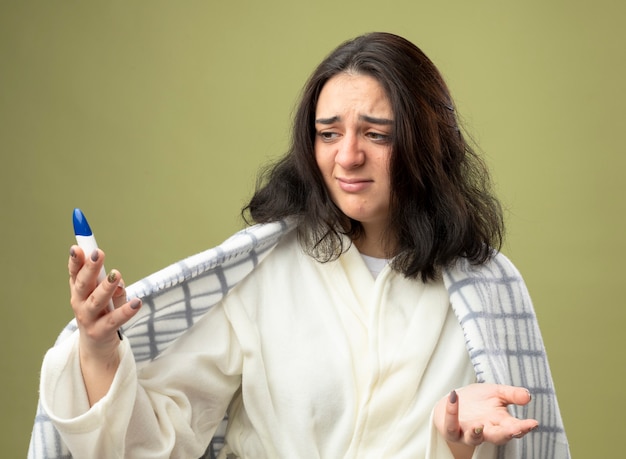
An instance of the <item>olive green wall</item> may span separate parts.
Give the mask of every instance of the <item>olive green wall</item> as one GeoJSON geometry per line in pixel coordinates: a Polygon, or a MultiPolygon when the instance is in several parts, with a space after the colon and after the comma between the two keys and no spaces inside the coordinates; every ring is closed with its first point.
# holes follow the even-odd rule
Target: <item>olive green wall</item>
{"type": "Polygon", "coordinates": [[[382,30],[400,33],[421,46],[445,74],[469,130],[485,152],[507,210],[508,238],[504,250],[522,271],[531,290],[544,335],[573,452],[576,457],[614,457],[615,444],[623,434],[623,393],[624,347],[619,339],[626,317],[621,291],[625,245],[624,127],[626,30],[622,24],[626,8],[615,1],[403,1],[309,2],[93,1],[2,2],[0,6],[0,111],[1,295],[0,346],[2,357],[0,441],[3,457],[22,457],[26,450],[37,397],[38,375],[42,355],[72,315],[68,303],[66,266],[69,246],[73,243],[70,215],[74,206],[83,208],[108,256],[107,267],[119,267],[128,283],[182,257],[218,243],[241,225],[237,212],[253,188],[256,168],[285,149],[293,106],[305,78],[322,57],[341,41],[367,31],[382,30]]]}

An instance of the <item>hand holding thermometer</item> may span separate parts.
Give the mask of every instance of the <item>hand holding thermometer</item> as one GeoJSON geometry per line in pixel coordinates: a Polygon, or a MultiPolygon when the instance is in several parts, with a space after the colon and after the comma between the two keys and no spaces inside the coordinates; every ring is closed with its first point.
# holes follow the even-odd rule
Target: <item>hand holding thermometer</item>
{"type": "MultiPolygon", "coordinates": [[[[90,227],[83,213],[80,209],[76,208],[73,213],[73,223],[75,236],[78,246],[83,249],[85,256],[89,256],[94,250],[98,248],[96,240],[90,227]]],[[[104,265],[103,265],[97,279],[98,283],[102,282],[106,276],[106,271],[104,265]]],[[[112,300],[109,300],[109,304],[108,307],[109,311],[114,311],[114,306],[112,300]]],[[[122,334],[118,328],[117,333],[121,341],[122,339],[122,334]]]]}

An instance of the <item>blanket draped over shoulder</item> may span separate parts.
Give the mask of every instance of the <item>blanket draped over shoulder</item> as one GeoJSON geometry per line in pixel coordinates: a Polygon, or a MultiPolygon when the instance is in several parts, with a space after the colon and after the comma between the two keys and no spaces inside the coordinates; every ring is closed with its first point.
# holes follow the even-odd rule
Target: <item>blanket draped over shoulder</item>
{"type": "MultiPolygon", "coordinates": [[[[520,458],[569,458],[569,451],[543,343],[530,298],[519,272],[501,253],[484,265],[474,266],[464,259],[444,270],[444,282],[449,294],[452,307],[463,329],[469,354],[479,382],[516,385],[529,388],[534,400],[525,407],[511,407],[512,414],[521,418],[533,418],[539,420],[539,428],[522,439],[513,441],[499,448],[498,457],[507,459],[520,458]]],[[[158,356],[173,341],[187,330],[207,311],[227,294],[229,290],[250,273],[286,233],[295,229],[294,221],[286,221],[252,226],[237,233],[218,246],[182,260],[127,287],[128,298],[140,297],[144,306],[124,328],[124,335],[130,342],[138,368],[158,356]]],[[[57,431],[39,403],[31,436],[28,457],[34,459],[59,459],[72,457],[57,431]]],[[[225,422],[211,441],[205,457],[211,457],[222,447],[225,422]]],[[[55,346],[77,330],[73,319],[58,336],[55,346]]]]}

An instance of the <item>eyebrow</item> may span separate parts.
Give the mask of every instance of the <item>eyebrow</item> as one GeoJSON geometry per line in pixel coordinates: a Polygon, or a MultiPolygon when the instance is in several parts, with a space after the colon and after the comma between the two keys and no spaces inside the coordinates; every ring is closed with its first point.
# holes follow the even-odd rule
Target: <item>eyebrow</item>
{"type": "MultiPolygon", "coordinates": [[[[359,119],[366,122],[379,125],[393,125],[393,120],[385,118],[379,118],[366,115],[360,115],[359,119]]],[[[336,122],[341,121],[341,117],[337,116],[326,118],[319,118],[315,120],[315,124],[321,124],[325,125],[332,124],[336,122]]]]}

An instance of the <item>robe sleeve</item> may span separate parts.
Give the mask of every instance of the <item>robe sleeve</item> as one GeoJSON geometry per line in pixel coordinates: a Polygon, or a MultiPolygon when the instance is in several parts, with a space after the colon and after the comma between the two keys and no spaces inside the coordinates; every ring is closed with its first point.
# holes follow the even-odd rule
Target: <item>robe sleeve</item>
{"type": "Polygon", "coordinates": [[[200,457],[204,452],[212,436],[223,417],[229,403],[241,382],[242,357],[239,344],[221,306],[215,307],[156,359],[138,368],[126,339],[119,344],[120,363],[109,392],[90,408],[83,382],[78,355],[78,332],[61,344],[49,350],[43,362],[40,391],[42,405],[74,457],[143,457],[158,458],[181,457],[200,457]]]}

